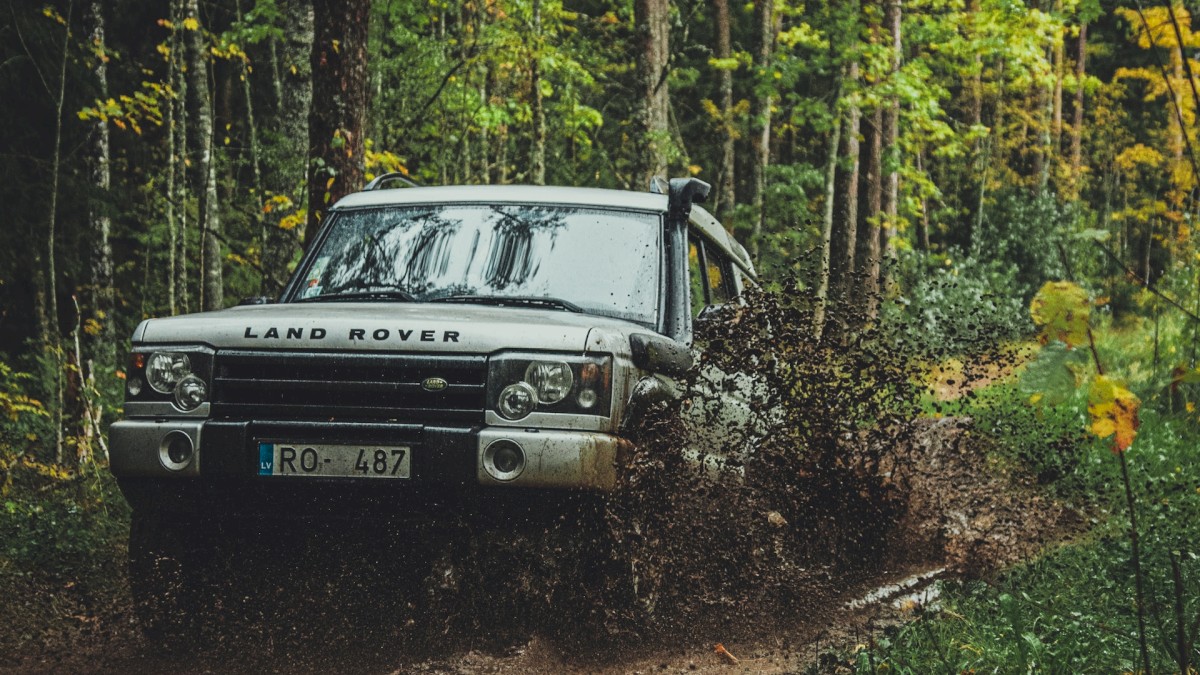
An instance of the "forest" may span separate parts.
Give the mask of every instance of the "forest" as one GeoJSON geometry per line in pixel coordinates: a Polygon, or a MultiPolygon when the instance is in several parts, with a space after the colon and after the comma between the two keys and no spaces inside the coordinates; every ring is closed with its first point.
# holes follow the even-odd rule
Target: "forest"
{"type": "Polygon", "coordinates": [[[1109,0],[286,0],[8,0],[0,10],[0,200],[6,213],[0,275],[0,592],[21,595],[25,609],[0,609],[0,617],[24,628],[0,638],[0,662],[31,669],[31,645],[63,641],[61,598],[88,618],[121,592],[119,582],[86,576],[118,567],[129,515],[107,469],[107,427],[121,415],[129,337],[142,319],[226,308],[247,297],[277,297],[331,204],[383,173],[398,172],[423,185],[533,184],[646,190],[654,177],[697,176],[714,187],[705,206],[747,247],[768,294],[788,294],[815,339],[901,340],[918,346],[927,415],[966,414],[994,444],[985,471],[1028,473],[1045,500],[1073,505],[1084,523],[978,578],[947,581],[939,605],[874,638],[831,644],[804,672],[1192,671],[1200,606],[1200,489],[1197,345],[1200,315],[1200,169],[1200,42],[1190,5],[1109,0]],[[970,391],[947,404],[944,389],[970,391]]]}

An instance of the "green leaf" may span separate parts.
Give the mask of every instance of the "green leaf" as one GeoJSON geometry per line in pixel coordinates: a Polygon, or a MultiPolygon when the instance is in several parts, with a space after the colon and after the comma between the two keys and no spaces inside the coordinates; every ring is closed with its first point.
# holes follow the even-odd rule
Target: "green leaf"
{"type": "Polygon", "coordinates": [[[1090,303],[1086,291],[1074,283],[1066,281],[1050,281],[1045,283],[1032,300],[1030,310],[1032,319],[1041,329],[1040,339],[1044,344],[1056,340],[1064,342],[1070,348],[1084,343],[1087,339],[1090,314],[1090,303]]]}
{"type": "Polygon", "coordinates": [[[1035,360],[1029,363],[1021,373],[1018,383],[1019,391],[1050,405],[1056,405],[1064,402],[1072,396],[1077,386],[1075,376],[1068,366],[1068,362],[1074,358],[1076,353],[1068,349],[1064,343],[1056,341],[1048,344],[1041,349],[1035,360]]]}

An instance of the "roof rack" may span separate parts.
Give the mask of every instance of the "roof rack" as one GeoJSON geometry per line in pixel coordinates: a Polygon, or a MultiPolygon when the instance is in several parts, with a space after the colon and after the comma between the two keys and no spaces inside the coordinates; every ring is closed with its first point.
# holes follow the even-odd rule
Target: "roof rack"
{"type": "Polygon", "coordinates": [[[390,182],[396,181],[404,183],[406,187],[420,187],[420,185],[401,172],[390,172],[379,175],[369,182],[363,189],[363,191],[371,191],[383,189],[383,185],[390,182]]]}

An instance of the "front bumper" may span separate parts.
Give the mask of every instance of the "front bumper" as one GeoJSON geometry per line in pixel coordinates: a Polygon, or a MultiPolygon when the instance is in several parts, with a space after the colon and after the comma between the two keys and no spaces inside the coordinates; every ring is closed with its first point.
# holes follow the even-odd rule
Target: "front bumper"
{"type": "Polygon", "coordinates": [[[617,468],[630,447],[628,442],[614,435],[588,431],[483,427],[464,428],[380,423],[272,421],[263,422],[176,419],[167,421],[127,420],[116,422],[110,429],[110,465],[114,476],[130,479],[190,479],[268,483],[284,481],[325,482],[359,482],[357,478],[296,478],[258,475],[258,443],[263,442],[288,442],[296,444],[350,444],[409,445],[412,449],[411,478],[388,481],[403,490],[405,485],[478,485],[500,487],[608,491],[617,485],[617,468]],[[517,443],[525,451],[525,468],[510,480],[497,480],[484,467],[484,449],[501,438],[517,443]],[[184,434],[194,450],[188,463],[173,469],[166,450],[171,437],[184,434]]]}

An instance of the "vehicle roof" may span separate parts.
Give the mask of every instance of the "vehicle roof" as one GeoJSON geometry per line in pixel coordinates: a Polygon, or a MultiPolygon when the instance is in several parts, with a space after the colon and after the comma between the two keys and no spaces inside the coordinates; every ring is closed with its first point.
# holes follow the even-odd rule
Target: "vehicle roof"
{"type": "Polygon", "coordinates": [[[413,187],[374,190],[350,194],[338,201],[333,208],[337,210],[379,206],[453,202],[462,203],[545,203],[616,208],[657,212],[665,212],[669,204],[666,195],[610,189],[519,185],[471,185],[461,186],[413,187]]]}
{"type": "MultiPolygon", "coordinates": [[[[437,203],[543,203],[623,209],[661,213],[668,209],[667,195],[645,192],[595,188],[518,185],[470,185],[459,186],[412,187],[374,190],[353,193],[344,197],[333,206],[332,211],[386,206],[437,203]]],[[[752,278],[756,277],[751,261],[746,251],[711,214],[696,205],[690,219],[693,226],[724,251],[742,271],[752,278]]]]}

